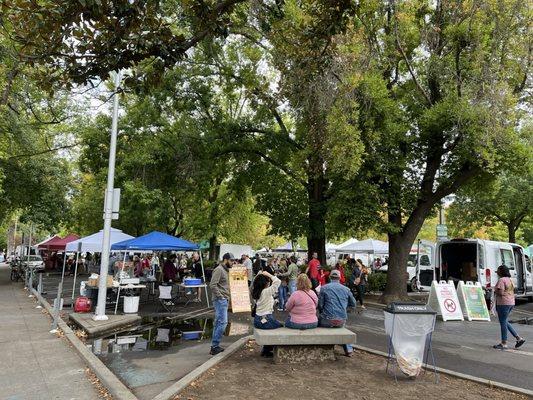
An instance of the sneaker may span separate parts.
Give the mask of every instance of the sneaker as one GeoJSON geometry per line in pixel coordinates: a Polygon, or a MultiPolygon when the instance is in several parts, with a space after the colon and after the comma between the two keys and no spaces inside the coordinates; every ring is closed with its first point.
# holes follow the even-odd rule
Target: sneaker
{"type": "Polygon", "coordinates": [[[367,308],[363,305],[362,304],[361,309],[365,310],[367,308]]]}
{"type": "Polygon", "coordinates": [[[525,339],[521,339],[517,341],[515,345],[516,350],[517,349],[522,346],[525,342],[525,339]]]}
{"type": "Polygon", "coordinates": [[[224,351],[224,348],[223,348],[219,346],[214,346],[216,347],[211,347],[210,353],[208,354],[212,355],[216,355],[224,351]]]}
{"type": "Polygon", "coordinates": [[[494,349],[502,350],[506,350],[508,349],[507,345],[504,345],[500,343],[498,344],[493,346],[494,349]]]}

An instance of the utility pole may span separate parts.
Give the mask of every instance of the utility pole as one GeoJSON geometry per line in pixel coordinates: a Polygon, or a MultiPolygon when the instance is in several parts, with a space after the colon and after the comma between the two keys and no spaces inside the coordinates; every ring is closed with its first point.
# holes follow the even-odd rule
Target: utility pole
{"type": "Polygon", "coordinates": [[[114,80],[115,92],[113,100],[112,126],[111,133],[107,181],[104,211],[104,224],[100,271],[99,280],[99,287],[97,304],[93,320],[106,320],[109,318],[105,315],[107,291],[107,279],[109,263],[110,239],[111,224],[113,215],[113,203],[114,181],[118,119],[119,96],[118,93],[120,87],[121,75],[120,70],[114,74],[114,80]]]}

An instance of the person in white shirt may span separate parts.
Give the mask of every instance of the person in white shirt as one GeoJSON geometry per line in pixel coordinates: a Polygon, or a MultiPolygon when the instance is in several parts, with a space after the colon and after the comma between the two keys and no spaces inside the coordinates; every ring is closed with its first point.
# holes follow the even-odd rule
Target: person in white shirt
{"type": "MultiPolygon", "coordinates": [[[[277,321],[273,316],[274,302],[274,295],[276,294],[281,283],[280,279],[266,271],[261,271],[256,277],[253,283],[252,292],[252,297],[255,302],[253,313],[254,317],[254,327],[258,329],[274,329],[284,326],[281,322],[277,321]]],[[[266,357],[273,357],[273,346],[263,346],[261,356],[266,357]]]]}

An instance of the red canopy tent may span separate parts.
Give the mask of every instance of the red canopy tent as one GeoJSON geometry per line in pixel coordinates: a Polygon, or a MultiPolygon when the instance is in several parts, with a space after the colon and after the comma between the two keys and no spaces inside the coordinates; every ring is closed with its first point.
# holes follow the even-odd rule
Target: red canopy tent
{"type": "Polygon", "coordinates": [[[78,235],[70,234],[63,238],[58,237],[60,236],[55,236],[46,242],[41,244],[38,248],[43,250],[60,251],[64,251],[67,243],[71,242],[80,238],[78,235]]]}
{"type": "Polygon", "coordinates": [[[52,254],[52,252],[64,251],[67,243],[80,239],[78,235],[70,234],[63,238],[56,235],[47,241],[39,244],[38,247],[39,250],[43,251],[43,258],[45,261],[45,269],[53,269],[57,267],[58,260],[56,254],[52,254]]]}
{"type": "Polygon", "coordinates": [[[37,244],[37,248],[40,250],[46,250],[47,248],[47,244],[55,240],[61,239],[58,235],[54,235],[54,236],[37,244]]]}

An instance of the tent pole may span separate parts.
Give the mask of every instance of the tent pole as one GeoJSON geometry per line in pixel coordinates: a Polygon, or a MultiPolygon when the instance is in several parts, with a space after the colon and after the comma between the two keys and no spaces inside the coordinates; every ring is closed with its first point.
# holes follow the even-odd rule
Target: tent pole
{"type": "Polygon", "coordinates": [[[203,281],[206,286],[205,289],[206,303],[207,301],[207,307],[210,307],[209,300],[208,292],[207,288],[207,284],[205,275],[205,271],[203,263],[203,259],[202,252],[199,248],[200,260],[202,270],[203,280],[203,281]]]}
{"type": "Polygon", "coordinates": [[[73,281],[72,294],[71,298],[74,300],[75,294],[75,289],[77,273],[78,265],[78,260],[79,252],[76,252],[75,264],[75,268],[73,281]]]}
{"type": "Polygon", "coordinates": [[[50,331],[54,331],[57,330],[59,314],[61,298],[63,285],[66,261],[66,248],[64,252],[64,257],[61,280],[58,286],[58,289],[56,299],[56,303],[54,309],[54,317],[52,325],[52,330],[50,331]]]}
{"type": "MultiPolygon", "coordinates": [[[[117,292],[117,296],[114,313],[115,315],[117,314],[118,306],[120,295],[121,288],[120,281],[121,283],[121,279],[119,276],[119,286],[117,292]]],[[[124,251],[123,263],[121,269],[123,272],[125,263],[127,251],[124,251]]]]}

